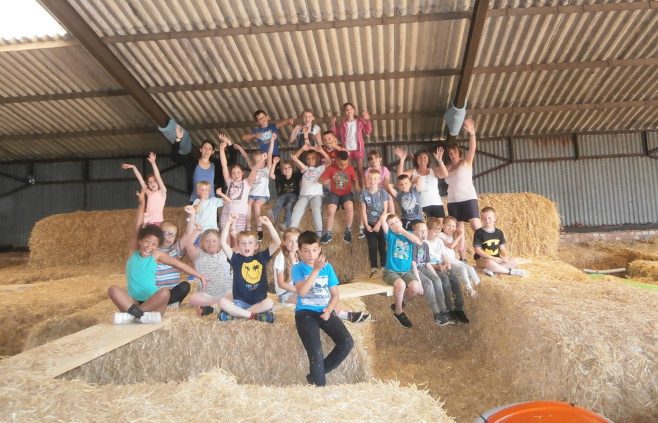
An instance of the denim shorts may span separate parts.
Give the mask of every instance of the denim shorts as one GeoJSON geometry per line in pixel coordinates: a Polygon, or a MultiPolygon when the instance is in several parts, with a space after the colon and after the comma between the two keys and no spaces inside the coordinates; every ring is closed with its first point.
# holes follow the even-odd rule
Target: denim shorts
{"type": "Polygon", "coordinates": [[[251,200],[257,201],[258,200],[264,200],[266,204],[269,201],[270,197],[268,196],[262,196],[250,195],[247,197],[251,200]]]}
{"type": "Polygon", "coordinates": [[[233,299],[232,301],[234,305],[235,305],[238,307],[246,310],[254,304],[249,304],[241,300],[237,299],[233,299]]]}

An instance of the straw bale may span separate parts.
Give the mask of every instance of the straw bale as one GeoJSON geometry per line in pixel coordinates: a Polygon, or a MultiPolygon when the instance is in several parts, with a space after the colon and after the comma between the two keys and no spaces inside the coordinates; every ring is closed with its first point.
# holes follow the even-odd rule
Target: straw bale
{"type": "MultiPolygon", "coordinates": [[[[295,328],[293,312],[291,308],[277,309],[277,319],[274,324],[243,320],[218,323],[215,316],[200,320],[191,312],[167,313],[171,320],[169,326],[154,332],[67,373],[63,377],[70,379],[79,378],[95,383],[129,384],[133,383],[182,381],[202,372],[218,367],[233,373],[240,383],[283,386],[302,383],[308,371],[308,360],[295,328]]],[[[328,384],[355,383],[371,380],[372,374],[370,355],[375,351],[368,351],[371,323],[356,324],[345,323],[355,340],[355,347],[340,367],[328,375],[328,384]]],[[[323,348],[327,354],[333,345],[328,337],[323,335],[323,348]]]]}
{"type": "Polygon", "coordinates": [[[586,268],[600,270],[619,268],[628,268],[631,262],[636,260],[653,261],[658,261],[658,253],[655,243],[644,241],[629,241],[625,242],[617,241],[591,241],[575,244],[561,243],[558,255],[560,259],[573,265],[581,269],[586,268]]]}
{"type": "Polygon", "coordinates": [[[0,290],[0,320],[4,323],[0,331],[0,355],[12,355],[22,351],[29,331],[36,324],[51,319],[58,319],[62,317],[91,306],[107,299],[107,288],[113,284],[125,284],[123,275],[119,273],[105,273],[89,268],[86,275],[72,277],[44,283],[35,284],[24,290],[9,292],[0,290]]]}
{"type": "Polygon", "coordinates": [[[651,283],[655,283],[658,282],[658,261],[636,260],[630,263],[627,273],[629,277],[651,283]]]}
{"type": "Polygon", "coordinates": [[[375,360],[377,375],[383,378],[395,377],[402,382],[427,387],[432,395],[444,399],[447,413],[467,421],[488,408],[511,402],[535,399],[552,399],[573,402],[603,414],[615,421],[634,422],[657,421],[658,371],[656,367],[658,335],[655,323],[658,319],[658,294],[617,283],[610,278],[594,281],[573,267],[555,260],[536,261],[526,266],[533,276],[526,279],[503,276],[484,278],[477,299],[467,300],[466,311],[472,322],[466,326],[432,327],[427,308],[421,299],[412,300],[405,310],[415,325],[411,330],[402,329],[393,319],[388,300],[368,297],[367,306],[376,315],[375,334],[378,353],[375,360]]]}
{"type": "Polygon", "coordinates": [[[30,422],[57,421],[92,421],[105,422],[128,421],[160,421],[164,422],[197,421],[235,422],[240,421],[288,421],[292,422],[325,421],[349,422],[357,421],[406,422],[429,422],[444,423],[455,422],[441,410],[441,404],[426,393],[412,387],[402,388],[399,384],[375,381],[353,385],[343,385],[315,388],[300,384],[287,387],[258,386],[238,384],[235,377],[220,369],[214,369],[184,382],[135,384],[131,385],[90,385],[80,380],[72,381],[58,379],[35,380],[29,372],[11,372],[0,383],[0,420],[30,422]]]}

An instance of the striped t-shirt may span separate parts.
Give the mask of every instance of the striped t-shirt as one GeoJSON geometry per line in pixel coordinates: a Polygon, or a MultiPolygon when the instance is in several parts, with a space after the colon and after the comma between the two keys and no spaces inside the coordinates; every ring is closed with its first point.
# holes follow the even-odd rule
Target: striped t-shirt
{"type": "MultiPolygon", "coordinates": [[[[159,288],[171,288],[177,285],[180,281],[180,273],[178,269],[163,263],[158,263],[156,273],[156,286],[159,288]]],[[[158,249],[169,254],[170,257],[178,259],[182,258],[182,250],[179,242],[177,240],[172,246],[158,249]]]]}

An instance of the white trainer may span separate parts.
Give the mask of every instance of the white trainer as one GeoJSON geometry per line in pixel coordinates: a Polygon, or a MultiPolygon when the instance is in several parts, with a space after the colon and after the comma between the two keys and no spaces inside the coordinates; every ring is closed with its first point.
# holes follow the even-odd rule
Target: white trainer
{"type": "Polygon", "coordinates": [[[494,276],[494,272],[488,269],[484,269],[482,270],[483,274],[484,274],[488,276],[492,277],[494,276]]]}
{"type": "Polygon", "coordinates": [[[113,321],[115,325],[121,325],[133,322],[135,318],[131,314],[124,312],[115,312],[113,321]]]}
{"type": "Polygon", "coordinates": [[[521,277],[526,277],[528,276],[528,272],[522,269],[518,269],[511,269],[510,271],[510,275],[521,277]]]}
{"type": "Polygon", "coordinates": [[[144,313],[140,319],[139,319],[141,323],[148,324],[156,324],[160,323],[162,319],[161,314],[160,312],[144,312],[144,313]]]}

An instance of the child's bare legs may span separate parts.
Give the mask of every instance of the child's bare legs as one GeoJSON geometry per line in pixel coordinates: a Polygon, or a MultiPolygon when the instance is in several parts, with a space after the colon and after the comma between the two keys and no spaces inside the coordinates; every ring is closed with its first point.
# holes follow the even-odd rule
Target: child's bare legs
{"type": "MultiPolygon", "coordinates": [[[[473,219],[469,219],[469,223],[474,233],[477,229],[478,229],[482,227],[482,224],[480,218],[471,218],[473,219]]],[[[463,223],[461,221],[462,225],[463,227],[463,223]]]]}
{"type": "Polygon", "coordinates": [[[355,170],[357,171],[357,175],[359,183],[361,187],[365,187],[364,178],[363,159],[364,161],[363,157],[358,157],[360,158],[355,158],[353,159],[354,165],[355,170]]]}
{"type": "Polygon", "coordinates": [[[417,295],[422,291],[422,286],[419,281],[414,280],[407,284],[407,288],[404,296],[404,300],[407,301],[413,298],[417,295]]]}
{"type": "MultiPolygon", "coordinates": [[[[466,244],[467,243],[464,242],[460,243],[460,248],[458,248],[459,258],[462,260],[466,259],[466,244]]],[[[457,225],[457,229],[455,235],[456,236],[465,232],[465,227],[464,222],[458,220],[457,225]]]]}
{"type": "MultiPolygon", "coordinates": [[[[169,300],[170,292],[168,289],[160,289],[142,304],[138,308],[144,312],[155,311],[159,312],[163,315],[169,300]]],[[[108,290],[108,296],[121,312],[126,312],[132,305],[136,305],[137,303],[125,290],[113,284],[108,290]]]]}
{"type": "Polygon", "coordinates": [[[271,299],[267,298],[260,302],[253,305],[246,309],[240,307],[234,303],[231,295],[223,296],[219,301],[219,305],[221,309],[230,315],[236,317],[240,317],[248,319],[252,316],[252,312],[255,314],[271,310],[273,306],[273,303],[271,299]]]}
{"type": "MultiPolygon", "coordinates": [[[[353,223],[354,211],[353,201],[348,201],[343,204],[343,205],[345,212],[345,217],[346,229],[351,231],[353,223]]],[[[332,227],[333,225],[333,217],[332,219],[332,227]]]]}
{"type": "Polygon", "coordinates": [[[326,207],[326,214],[325,227],[324,232],[327,233],[331,233],[333,229],[335,214],[337,209],[337,205],[335,204],[328,204],[326,207]]]}
{"type": "Polygon", "coordinates": [[[253,212],[254,218],[257,223],[257,230],[258,232],[262,232],[262,226],[260,223],[261,211],[262,207],[266,202],[266,200],[262,199],[257,199],[253,201],[253,212]]]}
{"type": "Polygon", "coordinates": [[[155,311],[164,314],[169,301],[170,295],[170,289],[160,289],[143,303],[139,306],[144,312],[155,311]]]}
{"type": "Polygon", "coordinates": [[[477,266],[483,269],[486,269],[496,273],[508,274],[510,269],[518,267],[517,263],[514,259],[499,263],[491,259],[479,258],[477,261],[477,266]]]}
{"type": "Polygon", "coordinates": [[[246,226],[245,230],[250,231],[252,227],[252,222],[251,218],[252,208],[254,203],[254,199],[249,198],[248,200],[248,204],[246,218],[246,226]]]}
{"type": "Polygon", "coordinates": [[[201,307],[212,306],[218,303],[218,298],[210,295],[206,293],[196,293],[189,296],[189,302],[192,306],[201,307]]]}
{"type": "Polygon", "coordinates": [[[113,284],[108,290],[108,295],[111,301],[115,304],[119,311],[126,312],[131,305],[138,304],[132,297],[131,298],[125,290],[113,284]]]}
{"type": "Polygon", "coordinates": [[[394,291],[395,310],[393,311],[397,314],[402,313],[402,305],[405,297],[406,285],[403,279],[399,279],[395,280],[393,285],[394,291]]]}

